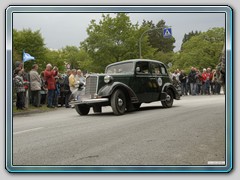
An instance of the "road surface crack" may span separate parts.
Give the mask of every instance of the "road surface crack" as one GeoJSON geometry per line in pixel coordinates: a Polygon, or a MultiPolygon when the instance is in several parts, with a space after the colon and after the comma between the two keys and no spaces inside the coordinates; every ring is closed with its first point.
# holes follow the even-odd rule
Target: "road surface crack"
{"type": "Polygon", "coordinates": [[[78,159],[81,160],[91,158],[96,158],[100,156],[98,155],[94,155],[92,156],[88,156],[80,158],[78,159]]]}

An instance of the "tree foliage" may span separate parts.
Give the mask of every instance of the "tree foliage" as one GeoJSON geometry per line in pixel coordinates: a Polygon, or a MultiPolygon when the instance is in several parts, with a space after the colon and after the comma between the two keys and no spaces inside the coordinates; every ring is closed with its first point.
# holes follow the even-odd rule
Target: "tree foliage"
{"type": "Polygon", "coordinates": [[[75,68],[74,69],[80,68],[79,67],[79,60],[78,56],[79,52],[79,48],[74,46],[66,46],[66,47],[62,49],[62,57],[66,63],[70,64],[71,65],[71,69],[75,68]]]}
{"type": "Polygon", "coordinates": [[[148,40],[148,41],[152,47],[156,49],[156,52],[160,52],[160,51],[164,53],[173,52],[174,47],[176,46],[172,45],[175,43],[175,39],[174,37],[168,38],[164,38],[163,35],[164,28],[167,28],[166,23],[164,20],[160,20],[156,25],[151,21],[148,21],[144,20],[142,25],[144,26],[148,26],[149,28],[154,30],[148,32],[149,39],[148,40]]]}
{"type": "Polygon", "coordinates": [[[45,47],[44,40],[39,30],[35,31],[28,29],[24,29],[20,31],[13,29],[13,66],[17,60],[18,61],[22,62],[23,49],[24,51],[35,57],[36,60],[28,61],[24,63],[25,71],[29,71],[34,63],[38,63],[40,71],[45,70],[46,64],[50,63],[59,68],[60,72],[64,73],[66,69],[66,64],[70,64],[72,68],[79,69],[90,72],[103,72],[105,68],[108,64],[124,60],[139,58],[139,45],[141,35],[141,46],[142,58],[159,60],[166,64],[170,62],[174,65],[171,69],[183,69],[187,71],[193,66],[200,69],[210,67],[214,68],[218,62],[223,47],[225,32],[224,28],[212,28],[206,32],[194,31],[184,35],[181,51],[173,53],[175,38],[173,37],[169,39],[163,38],[163,29],[165,26],[165,20],[160,20],[156,25],[151,21],[143,21],[142,25],[132,24],[129,17],[126,13],[118,13],[113,17],[108,14],[103,14],[101,19],[98,23],[94,20],[91,21],[87,30],[88,37],[84,41],[80,43],[80,47],[71,46],[67,46],[59,50],[51,50],[45,47]],[[158,30],[147,31],[153,29],[157,28],[158,30]]]}
{"type": "MultiPolygon", "coordinates": [[[[141,35],[146,29],[146,27],[139,28],[138,24],[132,24],[129,17],[124,13],[117,13],[115,17],[111,17],[109,14],[105,15],[103,13],[101,21],[98,23],[93,19],[87,29],[88,36],[85,41],[81,42],[81,47],[87,52],[92,59],[95,66],[94,66],[93,70],[96,72],[103,72],[106,65],[116,62],[128,59],[139,58],[139,39],[141,35]]],[[[142,48],[142,53],[144,57],[148,57],[152,56],[153,49],[148,45],[147,41],[147,37],[144,37],[141,42],[142,48]]]]}
{"type": "Polygon", "coordinates": [[[59,72],[63,73],[65,70],[65,66],[64,59],[63,59],[61,54],[62,54],[61,50],[53,50],[47,49],[46,52],[45,56],[46,58],[40,62],[41,67],[45,67],[44,68],[40,70],[44,70],[46,65],[49,63],[54,67],[54,66],[58,67],[59,71],[59,72]]]}
{"type": "Polygon", "coordinates": [[[174,52],[166,52],[160,51],[156,53],[155,52],[154,59],[157,60],[158,60],[162,62],[167,65],[168,63],[172,63],[173,58],[174,56],[174,52]]]}
{"type": "Polygon", "coordinates": [[[83,49],[73,46],[67,46],[61,50],[61,57],[63,60],[65,64],[70,64],[72,70],[73,69],[79,69],[87,71],[92,71],[92,67],[93,65],[92,60],[88,53],[83,49]]]}
{"type": "MultiPolygon", "coordinates": [[[[202,31],[194,31],[196,32],[192,31],[187,34],[185,32],[184,37],[182,41],[182,46],[183,44],[189,40],[190,40],[191,37],[199,35],[201,32],[202,31]]],[[[181,45],[181,50],[182,48],[182,47],[181,45]]]]}
{"type": "Polygon", "coordinates": [[[89,55],[85,50],[80,48],[78,58],[79,56],[79,66],[81,70],[91,72],[94,70],[95,66],[93,62],[93,61],[89,55]]]}
{"type": "Polygon", "coordinates": [[[14,29],[13,32],[13,68],[15,68],[16,61],[22,62],[23,55],[23,51],[30,54],[31,56],[35,57],[35,60],[28,61],[24,63],[24,68],[26,72],[29,72],[35,63],[39,65],[39,72],[44,70],[47,64],[50,63],[54,66],[58,67],[60,72],[63,73],[65,72],[67,63],[71,64],[71,68],[76,68],[86,70],[91,70],[91,59],[87,52],[83,49],[79,49],[78,47],[72,46],[66,46],[65,48],[58,50],[52,50],[45,47],[44,40],[40,32],[40,30],[34,31],[30,29],[24,29],[20,31],[14,29]]]}
{"type": "Polygon", "coordinates": [[[29,29],[24,29],[20,31],[18,31],[15,29],[13,29],[13,63],[15,64],[16,61],[18,61],[22,62],[23,55],[23,51],[24,51],[35,57],[35,60],[33,61],[28,61],[24,63],[24,68],[28,71],[29,71],[34,63],[38,63],[42,61],[45,57],[46,50],[43,37],[42,36],[40,32],[40,30],[34,31],[33,31],[29,29]]]}
{"type": "Polygon", "coordinates": [[[224,28],[215,28],[211,29],[206,32],[199,33],[199,35],[196,35],[192,37],[182,45],[182,51],[175,56],[174,63],[174,67],[183,69],[188,70],[193,66],[200,69],[210,67],[214,68],[218,62],[223,47],[224,41],[224,34],[225,36],[224,28]]]}

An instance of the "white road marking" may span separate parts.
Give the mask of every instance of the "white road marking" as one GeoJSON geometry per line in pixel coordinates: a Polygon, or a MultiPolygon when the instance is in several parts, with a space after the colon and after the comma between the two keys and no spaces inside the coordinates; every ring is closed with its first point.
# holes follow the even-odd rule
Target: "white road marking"
{"type": "Polygon", "coordinates": [[[15,132],[14,131],[13,135],[20,134],[32,131],[37,131],[35,130],[43,129],[43,127],[37,127],[39,128],[35,128],[21,131],[15,132]]]}

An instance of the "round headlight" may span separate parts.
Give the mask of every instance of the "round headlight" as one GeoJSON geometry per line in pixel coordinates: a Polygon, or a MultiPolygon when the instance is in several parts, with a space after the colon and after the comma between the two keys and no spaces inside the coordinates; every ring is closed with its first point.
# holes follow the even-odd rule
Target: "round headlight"
{"type": "Polygon", "coordinates": [[[107,74],[104,78],[104,82],[106,83],[110,83],[112,79],[112,77],[108,75],[107,74]]]}

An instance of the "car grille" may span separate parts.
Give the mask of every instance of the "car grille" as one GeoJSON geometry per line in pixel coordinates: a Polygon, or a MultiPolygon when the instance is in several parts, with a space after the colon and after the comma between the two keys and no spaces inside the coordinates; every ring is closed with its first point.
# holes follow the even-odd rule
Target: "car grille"
{"type": "Polygon", "coordinates": [[[93,94],[97,93],[97,86],[98,80],[98,76],[92,76],[92,75],[86,78],[86,85],[85,92],[86,94],[95,95],[93,94]]]}

